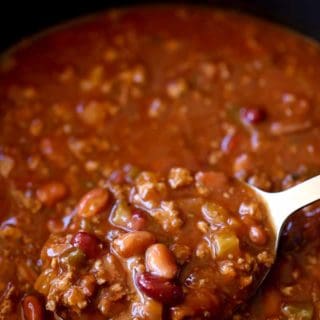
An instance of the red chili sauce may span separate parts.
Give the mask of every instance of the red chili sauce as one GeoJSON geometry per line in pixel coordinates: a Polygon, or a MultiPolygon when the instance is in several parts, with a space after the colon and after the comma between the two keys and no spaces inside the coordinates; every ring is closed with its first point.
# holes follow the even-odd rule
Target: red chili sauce
{"type": "Polygon", "coordinates": [[[320,223],[318,203],[301,210],[285,225],[276,264],[261,290],[248,302],[248,296],[263,274],[274,262],[274,233],[263,205],[243,181],[268,191],[281,191],[320,172],[320,47],[309,40],[272,24],[235,13],[206,8],[169,6],[165,7],[145,7],[107,12],[51,31],[37,38],[24,41],[0,60],[0,319],[17,320],[69,319],[156,320],[244,319],[311,320],[320,319],[320,223]]]}

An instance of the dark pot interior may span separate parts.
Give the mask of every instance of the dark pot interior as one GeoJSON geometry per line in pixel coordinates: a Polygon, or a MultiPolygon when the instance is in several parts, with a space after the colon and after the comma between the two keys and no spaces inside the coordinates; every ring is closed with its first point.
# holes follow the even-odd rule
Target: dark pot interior
{"type": "Polygon", "coordinates": [[[26,36],[39,31],[43,29],[69,19],[101,10],[116,6],[127,6],[129,5],[162,3],[165,2],[170,3],[174,2],[185,3],[213,5],[241,10],[285,25],[290,27],[314,38],[320,40],[320,2],[316,0],[220,0],[194,1],[133,1],[111,0],[107,1],[97,0],[72,2],[64,1],[44,1],[40,2],[32,0],[26,1],[5,0],[0,5],[0,27],[1,33],[0,46],[0,50],[3,50],[26,36]]]}

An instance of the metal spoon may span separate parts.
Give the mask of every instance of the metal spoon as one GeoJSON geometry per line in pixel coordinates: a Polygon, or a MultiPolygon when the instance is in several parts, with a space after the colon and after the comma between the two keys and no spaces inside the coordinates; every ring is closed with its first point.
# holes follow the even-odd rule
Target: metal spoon
{"type": "MultiPolygon", "coordinates": [[[[320,175],[319,175],[304,182],[284,191],[275,193],[268,193],[252,186],[248,186],[258,194],[266,206],[268,211],[270,220],[274,227],[276,238],[275,237],[274,252],[276,253],[278,248],[282,227],[287,219],[295,212],[299,209],[320,199],[320,175]]],[[[268,270],[256,288],[258,288],[264,280],[270,270],[268,270]]]]}

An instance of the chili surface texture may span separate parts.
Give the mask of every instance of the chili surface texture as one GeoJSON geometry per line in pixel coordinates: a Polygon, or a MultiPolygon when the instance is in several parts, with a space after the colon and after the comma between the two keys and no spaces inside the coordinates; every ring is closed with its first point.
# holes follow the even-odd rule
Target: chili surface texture
{"type": "Polygon", "coordinates": [[[69,319],[159,320],[206,319],[275,319],[311,320],[320,319],[319,203],[304,208],[288,221],[283,231],[278,259],[262,289],[247,303],[248,295],[261,276],[274,262],[274,234],[263,205],[241,180],[268,191],[280,191],[320,173],[320,50],[318,44],[277,26],[236,13],[196,7],[159,7],[140,7],[107,12],[51,31],[37,38],[26,40],[1,58],[0,75],[0,319],[16,320],[69,319]]]}

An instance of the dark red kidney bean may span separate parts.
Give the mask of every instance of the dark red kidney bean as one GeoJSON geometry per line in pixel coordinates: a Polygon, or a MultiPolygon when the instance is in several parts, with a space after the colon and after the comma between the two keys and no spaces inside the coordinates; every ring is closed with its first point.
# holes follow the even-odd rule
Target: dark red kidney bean
{"type": "Polygon", "coordinates": [[[44,318],[44,312],[43,307],[41,303],[37,297],[32,295],[28,295],[23,298],[21,305],[22,307],[22,311],[23,319],[26,320],[43,320],[44,318]]]}
{"type": "Polygon", "coordinates": [[[138,274],[136,278],[136,283],[139,289],[148,296],[164,304],[169,305],[175,305],[180,303],[183,299],[183,292],[181,287],[171,281],[165,279],[154,275],[148,272],[143,272],[145,273],[138,274]]]}
{"type": "Polygon", "coordinates": [[[241,112],[240,112],[242,120],[247,123],[252,124],[257,124],[263,122],[266,118],[267,115],[265,110],[261,108],[257,107],[255,108],[245,108],[241,109],[241,112]]]}
{"type": "Polygon", "coordinates": [[[74,235],[71,241],[72,245],[79,248],[80,249],[85,253],[88,258],[95,258],[99,255],[100,251],[100,243],[99,239],[95,236],[83,231],[80,231],[74,235]]]}

